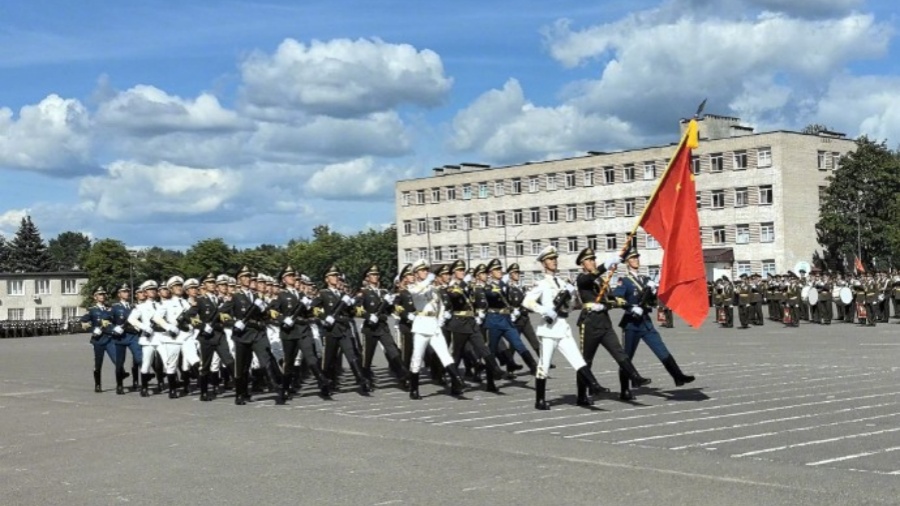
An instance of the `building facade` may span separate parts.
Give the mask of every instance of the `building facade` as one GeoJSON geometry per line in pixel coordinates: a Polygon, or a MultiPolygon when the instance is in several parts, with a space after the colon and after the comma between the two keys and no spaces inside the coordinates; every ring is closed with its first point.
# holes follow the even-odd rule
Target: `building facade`
{"type": "MultiPolygon", "coordinates": [[[[476,163],[435,168],[431,177],[400,181],[395,185],[399,261],[406,264],[423,257],[437,263],[461,258],[474,265],[496,257],[507,263],[519,262],[527,283],[540,268],[533,258],[543,247],[552,244],[560,251],[560,269],[576,273],[576,253],[586,246],[594,247],[600,258],[619,252],[676,149],[675,144],[610,153],[589,152],[586,156],[494,168],[476,163]]],[[[734,276],[744,273],[777,274],[791,269],[800,260],[810,262],[819,248],[815,233],[821,191],[827,186],[827,176],[839,166],[840,158],[856,145],[841,134],[826,132],[816,135],[787,131],[755,133],[736,118],[708,115],[699,121],[701,145],[693,152],[692,169],[696,175],[697,201],[708,278],[725,273],[734,276]]],[[[639,229],[637,239],[645,271],[652,275],[658,271],[663,255],[655,239],[639,229]]]]}
{"type": "Polygon", "coordinates": [[[89,280],[84,272],[47,272],[45,273],[0,273],[0,320],[16,321],[33,320],[68,320],[78,317],[87,310],[82,306],[83,300],[80,290],[89,280]]]}

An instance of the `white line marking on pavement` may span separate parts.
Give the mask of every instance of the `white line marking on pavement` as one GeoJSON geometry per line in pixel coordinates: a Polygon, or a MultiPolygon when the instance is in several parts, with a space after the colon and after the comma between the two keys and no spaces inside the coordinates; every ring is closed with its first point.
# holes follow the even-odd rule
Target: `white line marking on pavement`
{"type": "Polygon", "coordinates": [[[859,458],[874,455],[892,452],[895,451],[900,450],[900,446],[866,452],[850,455],[819,461],[807,463],[806,466],[817,466],[859,458]]]}
{"type": "Polygon", "coordinates": [[[832,438],[811,441],[758,450],[738,454],[730,455],[734,458],[739,458],[757,455],[795,448],[828,443],[871,436],[900,431],[900,427],[864,433],[854,434],[832,438]]]}

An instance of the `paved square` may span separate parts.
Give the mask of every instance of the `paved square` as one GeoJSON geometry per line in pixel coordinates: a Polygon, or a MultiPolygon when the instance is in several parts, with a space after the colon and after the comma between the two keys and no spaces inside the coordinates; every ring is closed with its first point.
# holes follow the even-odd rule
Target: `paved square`
{"type": "MultiPolygon", "coordinates": [[[[5,504],[478,504],[900,504],[900,325],[893,323],[867,329],[847,324],[790,329],[770,322],[748,330],[720,329],[710,323],[697,332],[678,322],[676,330],[663,329],[664,338],[684,370],[699,377],[695,383],[678,389],[646,347],[640,346],[635,365],[654,382],[632,403],[619,402],[612,393],[590,410],[574,405],[574,373],[559,355],[547,389],[552,411],[534,411],[533,377],[526,375],[501,384],[502,395],[487,394],[472,385],[462,400],[452,398],[423,378],[422,401],[411,401],[389,378],[383,363],[379,363],[379,388],[370,398],[361,395],[349,385],[331,401],[320,400],[308,386],[287,406],[275,406],[269,393],[245,408],[233,406],[230,393],[213,403],[200,403],[195,396],[171,401],[164,395],[143,399],[136,393],[115,396],[111,363],[104,366],[104,394],[92,393],[91,354],[86,335],[0,340],[0,496],[5,504]]],[[[593,369],[601,383],[615,390],[617,379],[611,358],[599,353],[593,369]]]]}

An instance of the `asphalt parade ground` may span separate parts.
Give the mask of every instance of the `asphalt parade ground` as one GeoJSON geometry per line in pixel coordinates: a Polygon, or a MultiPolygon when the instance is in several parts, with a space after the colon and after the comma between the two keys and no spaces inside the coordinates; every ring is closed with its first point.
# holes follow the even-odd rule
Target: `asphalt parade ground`
{"type": "MultiPolygon", "coordinates": [[[[485,393],[472,383],[462,399],[452,398],[422,375],[422,401],[411,401],[389,376],[382,360],[377,363],[379,389],[366,398],[345,378],[343,390],[328,401],[320,399],[309,384],[286,406],[274,406],[273,394],[257,394],[248,406],[235,406],[230,392],[211,403],[200,403],[196,394],[172,401],[164,394],[142,399],[137,392],[115,396],[112,364],[104,365],[104,393],[93,393],[92,356],[87,334],[0,340],[0,505],[190,504],[195,505],[479,505],[483,504],[650,505],[833,505],[900,504],[900,325],[893,323],[867,328],[849,324],[817,325],[806,323],[793,330],[771,322],[748,330],[720,329],[710,322],[697,332],[676,321],[676,329],[662,329],[665,341],[685,372],[698,376],[695,383],[676,389],[662,366],[643,344],[634,363],[654,383],[637,392],[635,403],[620,402],[614,393],[599,399],[593,409],[575,406],[574,372],[558,354],[547,387],[551,411],[534,411],[534,380],[529,374],[501,383],[501,395],[485,393]]],[[[616,390],[617,377],[613,361],[601,350],[592,368],[601,383],[616,390]]]]}

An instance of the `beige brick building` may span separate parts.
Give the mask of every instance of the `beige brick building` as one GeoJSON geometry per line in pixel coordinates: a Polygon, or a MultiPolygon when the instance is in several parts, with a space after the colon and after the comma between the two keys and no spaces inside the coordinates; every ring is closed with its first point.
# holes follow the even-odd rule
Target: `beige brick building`
{"type": "MultiPolygon", "coordinates": [[[[518,261],[528,282],[538,267],[533,256],[550,243],[560,249],[560,269],[576,272],[575,257],[584,246],[593,246],[601,258],[619,251],[674,152],[675,144],[610,153],[589,152],[586,156],[494,168],[477,164],[450,165],[434,169],[432,177],[399,181],[396,185],[396,207],[399,261],[405,264],[424,257],[436,263],[461,258],[474,265],[498,256],[506,264],[518,261]]],[[[772,273],[785,272],[801,260],[810,262],[818,247],[815,230],[821,189],[827,185],[826,177],[838,166],[840,157],[855,147],[855,143],[832,131],[816,135],[787,131],[755,133],[736,118],[708,115],[699,121],[701,145],[693,154],[692,167],[697,177],[698,207],[708,278],[718,269],[730,270],[733,277],[743,272],[772,273]]],[[[651,274],[659,268],[663,255],[655,240],[640,229],[637,237],[643,265],[651,274]]]]}
{"type": "Polygon", "coordinates": [[[89,280],[84,272],[48,272],[46,273],[0,273],[0,320],[18,321],[29,320],[53,320],[62,319],[67,320],[82,315],[86,310],[82,306],[83,301],[80,291],[82,287],[89,280]]]}

